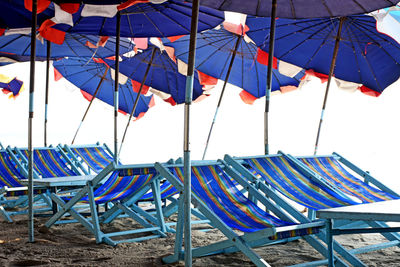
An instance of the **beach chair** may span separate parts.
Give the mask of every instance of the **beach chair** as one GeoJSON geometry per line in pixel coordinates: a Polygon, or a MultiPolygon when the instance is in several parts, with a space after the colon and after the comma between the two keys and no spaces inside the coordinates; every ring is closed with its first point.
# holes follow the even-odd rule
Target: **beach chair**
{"type": "MultiPolygon", "coordinates": [[[[224,158],[228,163],[250,181],[257,185],[257,188],[264,193],[267,197],[274,198],[282,206],[286,205],[288,199],[312,210],[309,215],[309,219],[315,218],[314,210],[352,205],[356,205],[363,202],[346,191],[341,190],[336,185],[322,176],[312,170],[298,160],[290,156],[281,153],[277,155],[266,155],[254,157],[247,157],[233,158],[228,155],[224,158]]],[[[398,234],[386,233],[383,235],[390,241],[383,244],[349,250],[343,250],[339,253],[355,266],[365,266],[355,255],[361,253],[367,252],[395,245],[400,245],[398,234]]],[[[334,222],[336,227],[347,228],[357,227],[365,222],[353,222],[342,220],[338,220],[334,222]]],[[[371,221],[367,223],[372,227],[383,223],[371,221]]],[[[291,215],[298,216],[302,213],[297,210],[292,210],[291,215]]]]}
{"type": "MultiPolygon", "coordinates": [[[[28,203],[27,192],[28,191],[27,187],[21,184],[20,180],[25,178],[28,175],[24,171],[16,168],[16,164],[6,150],[0,148],[0,214],[6,221],[12,222],[11,216],[27,213],[26,209],[17,211],[13,210],[11,211],[7,209],[23,208],[26,207],[28,203]]],[[[48,198],[43,195],[47,191],[44,189],[35,189],[36,195],[34,199],[35,207],[35,212],[49,211],[51,204],[48,198]]]]}
{"type": "MultiPolygon", "coordinates": [[[[36,177],[45,178],[55,177],[76,176],[85,175],[66,155],[62,150],[57,147],[48,147],[34,148],[33,152],[34,174],[36,177]]],[[[17,164],[19,168],[24,170],[27,174],[27,172],[29,153],[28,149],[15,147],[15,148],[8,147],[7,149],[13,159],[17,164]]]]}
{"type": "Polygon", "coordinates": [[[72,161],[78,166],[87,174],[92,173],[92,172],[97,173],[101,172],[104,168],[114,161],[114,156],[112,152],[106,144],[100,145],[99,141],[98,143],[91,145],[64,145],[63,148],[72,161]]]}
{"type": "MultiPolygon", "coordinates": [[[[220,253],[229,253],[241,251],[257,266],[269,266],[266,261],[256,254],[252,248],[275,243],[280,239],[287,239],[296,236],[301,236],[320,253],[325,256],[327,255],[326,247],[316,238],[312,234],[317,233],[325,224],[320,221],[311,222],[304,216],[298,220],[294,220],[293,217],[263,195],[237,172],[231,168],[223,161],[208,161],[204,162],[192,162],[191,174],[192,178],[192,203],[209,220],[211,224],[223,233],[228,239],[202,247],[192,248],[192,257],[200,257],[220,253]],[[244,189],[251,195],[253,199],[258,200],[258,205],[242,193],[244,189]],[[272,214],[259,207],[264,205],[272,214]],[[242,187],[242,191],[237,187],[238,183],[242,187]],[[306,222],[302,224],[301,220],[306,222]]],[[[182,164],[168,166],[164,164],[156,163],[155,167],[179,192],[183,193],[183,168],[182,164]]],[[[182,248],[183,224],[183,194],[179,198],[179,212],[174,254],[163,258],[164,263],[172,263],[184,259],[182,248]]],[[[336,258],[339,266],[347,266],[341,259],[336,258]]],[[[327,260],[323,260],[317,263],[326,264],[327,260]]]]}
{"type": "Polygon", "coordinates": [[[170,230],[168,225],[164,221],[162,210],[160,195],[160,188],[159,181],[161,177],[156,173],[152,171],[147,171],[152,169],[152,165],[117,165],[113,161],[72,197],[67,199],[56,194],[52,194],[51,198],[59,205],[59,211],[44,225],[48,228],[57,223],[66,215],[72,216],[76,221],[80,223],[88,230],[95,235],[97,243],[105,243],[113,246],[123,242],[136,242],[153,238],[162,237],[166,236],[166,231],[170,230]],[[110,222],[122,212],[139,223],[144,228],[115,232],[104,233],[100,228],[100,223],[104,224],[110,222]],[[152,190],[155,206],[156,214],[154,216],[140,208],[136,203],[150,189],[152,190]],[[90,208],[90,216],[86,217],[74,208],[82,202],[88,203],[90,208]],[[100,216],[96,207],[98,204],[102,204],[108,202],[112,203],[112,207],[100,216]],[[140,233],[139,237],[130,237],[126,239],[111,239],[118,236],[135,235],[140,233]]]}

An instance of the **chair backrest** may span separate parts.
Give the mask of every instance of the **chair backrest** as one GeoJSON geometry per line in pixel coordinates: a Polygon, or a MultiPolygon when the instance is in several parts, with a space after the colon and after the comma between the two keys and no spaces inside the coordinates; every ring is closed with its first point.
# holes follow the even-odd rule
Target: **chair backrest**
{"type": "MultiPolygon", "coordinates": [[[[111,175],[100,187],[95,190],[94,195],[95,200],[96,204],[100,204],[111,201],[115,201],[123,199],[132,195],[136,192],[141,189],[145,186],[149,184],[156,175],[155,173],[144,174],[126,175],[130,171],[125,169],[126,170],[118,170],[114,171],[111,175]]],[[[89,201],[87,196],[82,199],[82,201],[89,201]]],[[[136,171],[133,172],[137,173],[136,171]]]]}
{"type": "MultiPolygon", "coordinates": [[[[291,225],[294,223],[285,222],[263,210],[243,194],[234,184],[231,177],[218,165],[209,165],[205,166],[193,166],[191,174],[192,180],[192,193],[197,197],[210,209],[226,224],[230,227],[245,232],[252,232],[271,227],[291,225]]],[[[170,171],[183,182],[184,176],[182,167],[171,167],[170,171]]]]}
{"type": "MultiPolygon", "coordinates": [[[[71,176],[76,176],[81,174],[77,171],[73,170],[70,165],[63,156],[56,148],[52,147],[48,147],[46,148],[38,148],[33,150],[33,154],[34,168],[36,172],[44,178],[56,177],[71,176]]],[[[25,157],[24,161],[27,162],[29,156],[28,149],[20,149],[16,148],[17,152],[19,151],[20,155],[22,154],[23,157],[25,157]]]]}
{"type": "Polygon", "coordinates": [[[280,155],[276,156],[268,156],[252,158],[247,158],[243,159],[244,163],[254,175],[261,177],[265,182],[285,196],[294,201],[302,205],[315,210],[349,205],[360,204],[349,196],[349,197],[339,194],[331,189],[332,188],[325,187],[321,184],[316,182],[304,175],[298,167],[283,156],[280,155]]]}
{"type": "Polygon", "coordinates": [[[24,177],[21,173],[16,167],[16,165],[12,160],[10,156],[7,151],[3,150],[0,150],[0,187],[8,186],[9,187],[18,187],[22,186],[19,181],[20,179],[24,179],[24,177]]]}
{"type": "Polygon", "coordinates": [[[399,198],[387,192],[383,191],[364,182],[358,178],[349,171],[333,156],[319,156],[317,157],[299,157],[298,159],[307,166],[315,172],[332,183],[338,188],[347,194],[351,195],[355,197],[364,203],[368,203],[387,200],[398,199],[399,198]]]}
{"type": "Polygon", "coordinates": [[[65,146],[68,152],[72,152],[73,153],[72,157],[74,157],[79,160],[82,160],[93,172],[98,173],[101,171],[114,160],[112,154],[108,151],[104,145],[95,145],[91,146],[65,146]]]}

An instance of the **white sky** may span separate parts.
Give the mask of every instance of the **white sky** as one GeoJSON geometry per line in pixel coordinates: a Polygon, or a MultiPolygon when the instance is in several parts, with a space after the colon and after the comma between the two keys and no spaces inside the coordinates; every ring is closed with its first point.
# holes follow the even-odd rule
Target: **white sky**
{"type": "MultiPolygon", "coordinates": [[[[400,130],[399,123],[400,107],[399,103],[400,97],[399,83],[397,82],[385,90],[379,98],[370,97],[359,92],[351,93],[339,89],[332,83],[325,119],[321,134],[319,154],[329,154],[335,151],[352,161],[357,165],[399,192],[400,176],[398,171],[400,144],[400,130]]],[[[285,94],[272,96],[270,145],[272,154],[279,150],[296,155],[312,155],[325,86],[316,79],[300,90],[285,94]]],[[[156,97],[156,105],[141,119],[131,124],[127,139],[121,154],[122,162],[128,164],[162,161],[183,156],[183,105],[173,107],[156,97]]],[[[240,89],[233,86],[228,86],[219,114],[209,148],[207,159],[222,158],[226,152],[235,156],[256,155],[263,154],[263,126],[264,98],[257,100],[254,105],[244,104],[238,96],[240,89]]],[[[89,102],[84,99],[79,91],[64,78],[57,82],[51,80],[48,129],[48,144],[70,143],[89,102]]],[[[25,82],[25,90],[16,100],[10,99],[5,95],[0,95],[0,140],[5,146],[9,145],[23,147],[27,146],[29,63],[19,63],[0,68],[0,74],[17,77],[25,82]]],[[[105,142],[113,149],[113,108],[96,100],[75,142],[81,144],[105,142]]],[[[199,103],[193,103],[191,112],[191,143],[192,159],[201,159],[208,132],[222,85],[222,81],[212,92],[211,96],[199,103]]],[[[34,146],[43,146],[44,97],[45,81],[45,63],[37,63],[34,128],[34,146]]],[[[120,115],[119,132],[121,137],[128,116],[120,115]]]]}

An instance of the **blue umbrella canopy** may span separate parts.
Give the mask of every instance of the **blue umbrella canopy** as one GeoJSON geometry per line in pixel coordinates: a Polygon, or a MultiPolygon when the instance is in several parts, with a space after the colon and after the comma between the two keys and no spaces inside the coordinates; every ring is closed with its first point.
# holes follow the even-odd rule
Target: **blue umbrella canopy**
{"type": "MultiPolygon", "coordinates": [[[[366,13],[383,8],[395,5],[399,0],[326,0],[279,0],[277,3],[277,17],[284,18],[310,18],[327,17],[346,16],[356,14],[366,13]]],[[[218,10],[231,11],[257,16],[269,17],[271,16],[272,0],[246,0],[245,2],[242,0],[201,0],[201,5],[207,6],[218,10]]]]}
{"type": "MultiPolygon", "coordinates": [[[[143,81],[146,68],[150,63],[151,56],[153,49],[157,49],[149,71],[147,78],[144,83],[146,85],[169,95],[171,97],[164,97],[164,99],[172,104],[180,104],[185,102],[185,92],[186,76],[179,73],[178,66],[168,55],[165,51],[161,51],[157,47],[151,46],[147,49],[131,58],[123,57],[123,59],[119,64],[119,71],[126,76],[140,83],[143,81]]],[[[197,73],[195,75],[193,90],[193,99],[196,99],[203,95],[203,89],[199,81],[197,73]]],[[[104,60],[112,67],[114,67],[115,62],[112,60],[104,60]]]]}
{"type": "MultiPolygon", "coordinates": [[[[64,43],[60,45],[52,43],[51,46],[51,52],[50,59],[57,59],[65,57],[97,57],[102,58],[115,55],[115,37],[103,38],[96,36],[77,34],[66,34],[64,43]]],[[[10,35],[0,36],[0,55],[7,57],[7,54],[18,61],[29,61],[30,51],[30,35],[16,34],[12,34],[10,35]]],[[[38,39],[36,42],[36,52],[37,60],[45,60],[47,55],[47,41],[42,42],[38,39]]],[[[121,54],[131,51],[133,48],[132,42],[127,38],[121,38],[120,43],[120,50],[121,54]]]]}
{"type": "MultiPolygon", "coordinates": [[[[170,0],[160,4],[144,3],[139,3],[121,10],[121,36],[126,37],[160,37],[190,34],[191,8],[191,4],[177,0],[170,0]]],[[[77,13],[72,14],[73,26],[66,24],[49,25],[50,28],[60,30],[64,32],[69,32],[105,36],[116,36],[116,16],[110,17],[102,17],[101,15],[93,16],[84,15],[86,5],[82,5],[77,13]]],[[[215,27],[224,20],[224,16],[223,12],[211,9],[203,6],[200,10],[198,32],[215,27]]]]}
{"type": "MultiPolygon", "coordinates": [[[[360,88],[363,92],[374,95],[379,95],[388,86],[400,78],[400,45],[388,35],[379,33],[376,29],[376,20],[371,16],[363,15],[346,16],[343,25],[336,62],[336,66],[333,73],[334,77],[342,80],[360,84],[360,88]]],[[[336,18],[303,19],[295,20],[279,18],[276,22],[276,37],[275,56],[279,59],[318,73],[328,75],[329,71],[340,19],[336,18]]],[[[253,41],[268,53],[269,31],[270,20],[266,18],[251,17],[247,19],[247,24],[250,29],[247,34],[253,41]]]]}
{"type": "MultiPolygon", "coordinates": [[[[65,78],[80,89],[83,93],[85,97],[89,99],[93,96],[100,81],[109,66],[100,60],[98,64],[93,60],[90,61],[74,58],[69,59],[65,59],[54,61],[53,64],[54,68],[65,78]]],[[[135,92],[131,81],[127,79],[127,83],[119,85],[119,110],[125,113],[130,113],[133,107],[133,104],[137,96],[135,92]]],[[[112,106],[114,102],[114,81],[110,70],[108,70],[104,80],[96,96],[95,97],[112,106]]],[[[152,104],[152,96],[141,95],[138,105],[134,114],[135,117],[140,117],[146,112],[152,104]]]]}
{"type": "MultiPolygon", "coordinates": [[[[196,58],[195,63],[196,69],[206,74],[216,78],[224,80],[228,71],[230,61],[235,50],[236,41],[240,38],[235,59],[232,66],[231,72],[228,78],[228,82],[242,88],[253,96],[259,98],[265,95],[266,91],[267,67],[258,55],[258,47],[251,42],[242,33],[236,33],[226,30],[223,25],[220,29],[214,29],[202,32],[197,34],[196,58]]],[[[300,78],[304,77],[304,72],[301,72],[293,78],[283,75],[275,68],[273,72],[272,90],[275,91],[288,86],[295,87],[299,86],[300,78]]],[[[163,42],[165,46],[170,46],[174,48],[176,57],[186,63],[188,62],[188,57],[189,37],[185,36],[177,40],[171,41],[165,38],[163,42]]],[[[232,28],[230,24],[224,24],[225,27],[232,28]]]]}
{"type": "MultiPolygon", "coordinates": [[[[3,29],[26,28],[31,26],[31,18],[32,16],[30,11],[26,9],[24,4],[24,0],[2,0],[0,3],[0,28],[3,29]]],[[[40,24],[46,20],[54,16],[54,9],[50,8],[42,12],[37,16],[38,24],[40,24]]]]}

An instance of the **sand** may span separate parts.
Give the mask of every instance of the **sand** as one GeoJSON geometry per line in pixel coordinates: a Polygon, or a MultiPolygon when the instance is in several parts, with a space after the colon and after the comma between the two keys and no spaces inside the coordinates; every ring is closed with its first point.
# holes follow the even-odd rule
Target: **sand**
{"type": "MultiPolygon", "coordinates": [[[[159,238],[137,243],[128,243],[120,244],[115,247],[103,244],[96,244],[94,236],[78,224],[71,224],[54,226],[47,231],[39,230],[47,218],[35,218],[35,243],[27,243],[27,223],[26,216],[15,216],[13,224],[0,220],[0,266],[144,266],[158,266],[162,265],[161,258],[172,253],[174,242],[174,234],[169,234],[167,238],[159,238]]],[[[273,266],[285,266],[323,258],[303,240],[298,240],[293,242],[256,249],[259,254],[269,263],[273,266]]],[[[227,255],[218,255],[194,259],[193,266],[254,266],[241,252],[227,255]]],[[[400,266],[400,248],[396,247],[360,255],[361,259],[369,266],[400,266]]],[[[377,234],[353,235],[336,237],[340,242],[350,248],[373,244],[383,240],[381,236],[377,234]]],[[[223,238],[222,234],[216,230],[205,232],[193,230],[193,246],[203,245],[223,238]]],[[[134,227],[135,223],[129,219],[119,219],[109,225],[107,229],[126,229],[126,226],[134,227]]],[[[163,266],[183,266],[183,263],[169,265],[165,264],[163,266]]]]}

